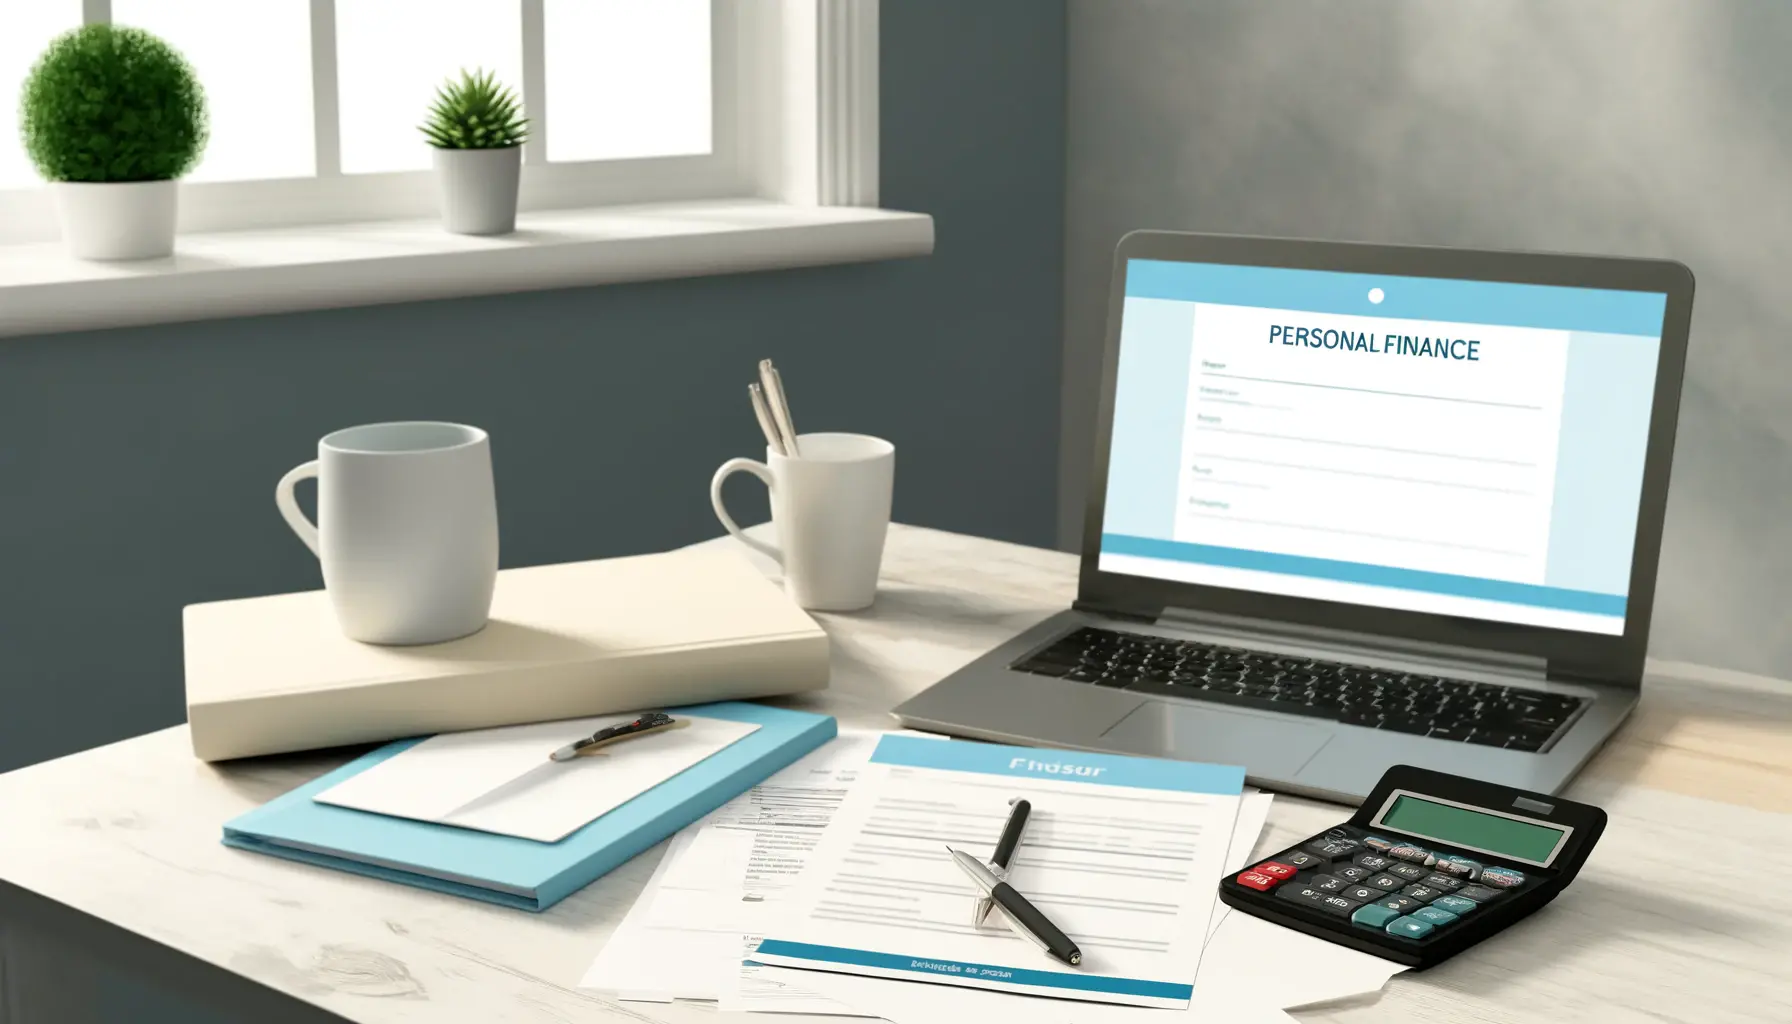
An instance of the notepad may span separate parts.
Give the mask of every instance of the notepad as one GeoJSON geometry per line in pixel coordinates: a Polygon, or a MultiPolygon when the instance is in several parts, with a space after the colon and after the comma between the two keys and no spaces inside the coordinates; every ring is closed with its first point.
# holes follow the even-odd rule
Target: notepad
{"type": "Polygon", "coordinates": [[[759,730],[758,723],[686,715],[687,726],[623,741],[565,763],[547,760],[550,752],[600,729],[633,720],[632,713],[436,735],[312,797],[318,803],[552,843],[759,730]]]}

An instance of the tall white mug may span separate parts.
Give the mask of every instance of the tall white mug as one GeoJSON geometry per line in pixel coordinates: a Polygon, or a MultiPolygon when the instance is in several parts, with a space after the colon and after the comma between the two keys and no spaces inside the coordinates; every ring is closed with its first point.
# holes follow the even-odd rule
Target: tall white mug
{"type": "Polygon", "coordinates": [[[488,434],[477,428],[449,423],[397,422],[352,427],[326,435],[318,444],[318,458],[292,469],[277,484],[276,506],[294,532],[319,557],[326,588],[341,628],[352,639],[375,644],[408,645],[446,641],[478,632],[488,620],[498,565],[497,517],[488,434]],[[307,521],[294,498],[294,485],[305,477],[318,479],[318,523],[307,521]]]}
{"type": "Polygon", "coordinates": [[[884,544],[891,516],[894,460],[894,445],[875,437],[838,432],[799,435],[800,459],[768,450],[766,463],[744,458],[731,459],[718,469],[711,482],[712,506],[722,525],[738,540],[776,560],[782,567],[786,592],[798,605],[808,610],[847,611],[869,607],[875,598],[884,544]],[[748,472],[766,483],[779,544],[775,547],[744,534],[725,508],[722,497],[722,482],[735,472],[748,472]]]}

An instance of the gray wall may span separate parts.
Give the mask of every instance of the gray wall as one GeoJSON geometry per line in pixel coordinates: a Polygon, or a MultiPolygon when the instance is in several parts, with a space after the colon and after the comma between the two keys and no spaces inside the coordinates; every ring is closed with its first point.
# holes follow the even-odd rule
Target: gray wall
{"type": "MultiPolygon", "coordinates": [[[[0,770],[182,721],[180,608],[187,603],[320,586],[317,565],[275,514],[272,485],[332,427],[388,418],[443,418],[480,424],[492,431],[506,567],[663,549],[718,534],[706,497],[709,475],[724,458],[764,450],[743,392],[758,357],[778,359],[804,427],[880,433],[899,447],[895,515],[908,522],[1045,545],[1053,539],[1063,235],[1064,4],[1037,0],[902,0],[882,5],[883,203],[935,215],[938,251],[918,260],[0,341],[0,770]]],[[[730,493],[739,520],[764,518],[764,495],[742,481],[730,493]]]]}
{"type": "Polygon", "coordinates": [[[1748,0],[1351,0],[1070,0],[1065,347],[1059,542],[1074,548],[1079,532],[1110,254],[1125,230],[1151,228],[1673,257],[1692,266],[1699,283],[1651,653],[1755,672],[1792,675],[1792,630],[1786,629],[1792,550],[1785,514],[1792,509],[1792,298],[1782,280],[1792,262],[1792,72],[1779,53],[1792,34],[1792,6],[1748,0]]]}

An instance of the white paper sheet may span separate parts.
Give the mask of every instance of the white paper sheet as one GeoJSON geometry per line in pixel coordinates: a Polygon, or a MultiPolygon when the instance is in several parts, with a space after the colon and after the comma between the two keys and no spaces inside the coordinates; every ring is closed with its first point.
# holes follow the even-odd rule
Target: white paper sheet
{"type": "MultiPolygon", "coordinates": [[[[747,960],[742,962],[731,984],[725,986],[718,1003],[722,1012],[771,1012],[857,1016],[877,1016],[823,995],[808,984],[811,972],[764,966],[747,960]]],[[[1250,855],[1267,820],[1274,797],[1246,787],[1228,847],[1227,872],[1240,869],[1250,855]]],[[[1024,890],[1025,880],[1017,875],[1014,880],[1024,890]]],[[[1216,913],[1221,907],[1216,898],[1216,913]]]]}
{"type": "Polygon", "coordinates": [[[804,883],[752,958],[763,963],[930,981],[956,989],[975,987],[1138,1005],[1186,1008],[1239,807],[1242,769],[1187,762],[976,744],[939,744],[886,735],[814,852],[804,883]],[[1014,797],[1029,799],[1034,807],[1025,842],[1010,868],[1021,888],[1082,948],[1081,965],[1065,968],[1042,958],[1032,944],[1005,928],[974,927],[968,910],[977,891],[950,859],[947,844],[987,859],[1014,797]]]}
{"type": "Polygon", "coordinates": [[[317,802],[553,843],[757,730],[759,725],[686,714],[687,726],[623,742],[569,762],[549,762],[548,754],[601,728],[630,721],[636,715],[624,714],[436,735],[313,797],[317,802]]]}
{"type": "MultiPolygon", "coordinates": [[[[1184,1017],[1180,1011],[1112,1006],[947,989],[938,986],[773,967],[746,967],[736,994],[724,994],[721,1009],[764,1012],[835,1012],[803,1006],[845,1005],[850,1015],[884,1018],[898,1024],[931,1024],[955,1019],[1024,1020],[1031,1024],[1182,1024],[1189,1021],[1265,1024],[1290,1020],[1282,1010],[1379,992],[1391,977],[1405,969],[1397,964],[1283,928],[1218,904],[1216,887],[1216,918],[1199,970],[1194,997],[1184,1017]],[[781,1005],[775,994],[780,985],[798,989],[803,997],[781,1005]],[[1290,963],[1301,965],[1295,972],[1284,968],[1290,963]]],[[[1248,865],[1272,804],[1270,795],[1246,793],[1229,846],[1225,874],[1235,873],[1248,865]]]]}
{"type": "Polygon", "coordinates": [[[673,840],[642,893],[580,982],[581,988],[618,992],[622,1000],[718,999],[738,969],[744,952],[756,945],[764,925],[807,862],[808,855],[863,766],[880,733],[844,730],[841,735],[680,833],[673,840]]]}

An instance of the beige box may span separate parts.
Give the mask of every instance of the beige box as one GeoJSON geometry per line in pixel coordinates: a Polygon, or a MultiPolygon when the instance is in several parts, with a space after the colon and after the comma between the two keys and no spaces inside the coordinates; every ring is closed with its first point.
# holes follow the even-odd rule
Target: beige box
{"type": "Polygon", "coordinates": [[[746,699],[825,688],[828,676],[828,639],[817,623],[738,553],[706,547],[651,555],[500,571],[489,624],[475,635],[446,643],[411,647],[374,646],[347,639],[339,629],[324,590],[191,605],[184,609],[185,683],[194,754],[209,761],[451,731],[731,699],[746,699]]]}

